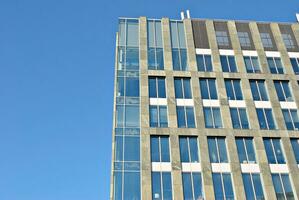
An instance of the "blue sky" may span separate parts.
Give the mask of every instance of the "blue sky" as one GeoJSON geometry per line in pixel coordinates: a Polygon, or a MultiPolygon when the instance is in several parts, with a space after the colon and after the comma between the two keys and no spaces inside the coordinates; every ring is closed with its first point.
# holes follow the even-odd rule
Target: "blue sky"
{"type": "Polygon", "coordinates": [[[240,0],[135,0],[112,0],[108,1],[98,0],[0,0],[0,178],[0,200],[94,200],[105,199],[109,198],[112,117],[115,33],[117,29],[117,17],[122,16],[134,17],[145,16],[153,18],[160,18],[164,16],[178,19],[181,10],[190,9],[192,18],[209,18],[242,19],[265,21],[280,21],[295,22],[295,11],[299,12],[297,0],[252,0],[248,1],[240,0]]]}

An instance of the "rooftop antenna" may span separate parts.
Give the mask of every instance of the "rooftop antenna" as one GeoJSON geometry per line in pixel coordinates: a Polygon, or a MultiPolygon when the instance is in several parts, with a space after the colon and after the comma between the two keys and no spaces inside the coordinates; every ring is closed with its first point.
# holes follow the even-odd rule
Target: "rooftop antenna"
{"type": "Polygon", "coordinates": [[[181,20],[184,20],[185,18],[184,12],[182,10],[181,15],[181,20]]]}
{"type": "Polygon", "coordinates": [[[186,14],[188,19],[192,18],[190,16],[190,11],[188,10],[186,10],[186,14]]]}

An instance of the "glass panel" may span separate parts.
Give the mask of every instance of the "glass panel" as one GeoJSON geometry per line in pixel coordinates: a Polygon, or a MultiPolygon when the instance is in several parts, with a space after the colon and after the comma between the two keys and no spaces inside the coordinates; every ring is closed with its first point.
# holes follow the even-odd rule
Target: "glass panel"
{"type": "Polygon", "coordinates": [[[299,128],[299,121],[298,117],[297,110],[290,110],[293,121],[295,128],[295,130],[298,130],[299,128]]]}
{"type": "Polygon", "coordinates": [[[139,97],[139,78],[137,78],[127,77],[126,80],[126,96],[139,97]]]}
{"type": "Polygon", "coordinates": [[[266,89],[264,82],[265,81],[258,81],[258,85],[261,97],[262,100],[264,101],[268,101],[268,97],[266,89]]]}
{"type": "Polygon", "coordinates": [[[234,199],[233,187],[232,185],[231,178],[230,174],[223,174],[223,180],[225,192],[226,199],[234,199]]]}
{"type": "Polygon", "coordinates": [[[157,106],[150,106],[150,111],[149,109],[150,115],[150,127],[158,127],[158,113],[157,106]]]}
{"type": "Polygon", "coordinates": [[[147,24],[148,36],[148,46],[151,47],[155,47],[155,25],[154,27],[155,21],[149,21],[149,19],[147,24]]]}
{"type": "Polygon", "coordinates": [[[164,70],[164,64],[163,49],[161,48],[156,48],[156,58],[157,70],[164,70]]]}
{"type": "Polygon", "coordinates": [[[155,52],[155,48],[148,48],[148,66],[149,70],[155,70],[156,68],[156,63],[155,52]]]}
{"type": "Polygon", "coordinates": [[[181,61],[181,70],[184,71],[188,70],[188,64],[187,57],[187,53],[186,49],[180,49],[181,61]]]}
{"type": "Polygon", "coordinates": [[[122,173],[120,172],[114,172],[114,199],[117,200],[121,200],[122,198],[122,173]]]}
{"type": "Polygon", "coordinates": [[[159,124],[160,122],[160,127],[168,127],[167,112],[167,107],[165,106],[159,106],[160,121],[159,124]]]}
{"type": "Polygon", "coordinates": [[[235,96],[233,90],[233,88],[231,80],[225,80],[225,85],[227,94],[228,100],[235,100],[235,96]]]}
{"type": "Polygon", "coordinates": [[[251,80],[250,83],[251,91],[253,98],[254,101],[258,101],[261,100],[259,94],[257,87],[257,81],[253,80],[251,80]]]}
{"type": "Polygon", "coordinates": [[[283,66],[281,62],[281,59],[279,58],[274,58],[275,60],[277,70],[279,74],[283,74],[284,72],[283,66]]]}
{"type": "Polygon", "coordinates": [[[161,186],[161,176],[160,172],[152,172],[152,198],[157,200],[161,200],[162,199],[161,186]]]}
{"type": "Polygon", "coordinates": [[[211,57],[210,55],[205,55],[205,59],[206,71],[208,72],[212,72],[213,70],[212,64],[211,57]]]}
{"type": "Polygon", "coordinates": [[[218,99],[217,95],[217,91],[215,81],[215,79],[208,79],[208,82],[210,94],[210,98],[213,99],[218,99]]]}
{"type": "Polygon", "coordinates": [[[285,124],[288,130],[292,130],[294,129],[293,126],[292,120],[288,109],[282,109],[283,116],[285,121],[285,124]]]}
{"type": "Polygon", "coordinates": [[[281,200],[280,199],[284,200],[285,198],[284,199],[284,194],[282,186],[280,179],[279,174],[272,174],[272,179],[276,195],[277,199],[281,200]]]}
{"type": "Polygon", "coordinates": [[[221,179],[221,175],[218,173],[212,173],[213,184],[214,190],[215,199],[220,200],[220,199],[224,199],[224,194],[223,187],[221,179]]]}
{"type": "Polygon", "coordinates": [[[184,199],[186,200],[190,200],[195,198],[193,198],[192,189],[191,174],[192,173],[182,173],[183,185],[183,189],[184,199]]]}
{"type": "Polygon", "coordinates": [[[203,99],[209,99],[209,94],[208,90],[207,79],[200,79],[200,83],[201,97],[203,99]]]}
{"type": "Polygon", "coordinates": [[[250,199],[254,200],[255,199],[254,190],[252,186],[250,175],[251,174],[242,174],[243,181],[246,197],[246,199],[250,200],[250,199]]]}
{"type": "Polygon", "coordinates": [[[277,163],[280,164],[285,164],[285,162],[283,152],[281,148],[280,139],[272,139],[273,144],[275,152],[276,157],[277,159],[277,163]]]}
{"type": "Polygon", "coordinates": [[[287,101],[293,101],[293,99],[290,89],[288,81],[282,81],[282,83],[281,81],[282,85],[285,95],[287,101]]]}
{"type": "Polygon", "coordinates": [[[154,98],[157,97],[157,93],[156,82],[156,78],[154,77],[149,77],[149,96],[153,98],[154,96],[154,98]]]}
{"type": "Polygon", "coordinates": [[[186,107],[187,123],[187,127],[190,128],[195,128],[195,121],[194,116],[193,107],[186,107]]]}
{"type": "Polygon", "coordinates": [[[188,144],[187,137],[181,137],[179,138],[180,152],[181,162],[190,162],[189,154],[188,149],[188,144]]]}
{"type": "Polygon", "coordinates": [[[171,42],[172,48],[179,48],[178,40],[178,36],[177,23],[173,21],[170,21],[170,26],[171,38],[171,42]]]}
{"type": "Polygon", "coordinates": [[[239,129],[241,128],[240,124],[239,119],[237,108],[230,108],[230,111],[232,123],[234,129],[239,129]]]}
{"type": "Polygon", "coordinates": [[[297,163],[298,165],[299,163],[299,139],[291,139],[291,143],[293,148],[293,152],[294,152],[297,163]]]}
{"type": "Polygon", "coordinates": [[[205,68],[204,62],[204,58],[203,55],[196,55],[197,65],[198,71],[206,71],[205,68]]]}
{"type": "Polygon", "coordinates": [[[275,64],[273,58],[271,57],[272,58],[267,58],[268,65],[271,73],[274,74],[276,74],[277,73],[275,64]]]}
{"type": "Polygon", "coordinates": [[[262,200],[264,199],[263,188],[261,183],[260,176],[259,174],[252,174],[252,177],[255,190],[256,199],[258,200],[262,200]]]}
{"type": "Polygon", "coordinates": [[[119,46],[125,46],[126,38],[126,24],[124,19],[120,19],[119,22],[119,46]]]}
{"type": "Polygon", "coordinates": [[[192,96],[190,84],[190,79],[184,78],[183,80],[184,94],[184,98],[190,98],[188,99],[192,98],[192,96]]]}
{"type": "Polygon", "coordinates": [[[291,58],[290,60],[295,74],[298,74],[299,72],[299,66],[298,62],[296,58],[291,58]]]}
{"type": "Polygon", "coordinates": [[[139,27],[138,20],[127,20],[127,46],[133,46],[138,47],[139,45],[139,27]]]}
{"type": "Polygon", "coordinates": [[[216,143],[216,139],[214,138],[208,138],[208,144],[209,152],[210,162],[213,163],[218,163],[219,161],[217,150],[216,143]]]}
{"type": "Polygon", "coordinates": [[[125,136],[124,139],[124,160],[127,161],[139,161],[140,159],[140,139],[139,137],[135,137],[125,136]]]}
{"type": "Polygon", "coordinates": [[[220,59],[223,73],[224,72],[229,72],[229,68],[227,58],[226,56],[220,56],[220,59]]]}
{"type": "Polygon", "coordinates": [[[152,135],[151,140],[151,161],[154,162],[160,162],[160,154],[159,141],[159,137],[153,137],[152,135]]]}
{"type": "Polygon", "coordinates": [[[156,45],[157,47],[161,47],[163,46],[162,41],[162,34],[161,25],[161,21],[155,21],[155,26],[156,36],[155,34],[156,38],[156,45]]]}
{"type": "Polygon", "coordinates": [[[289,178],[289,175],[287,174],[282,174],[281,176],[283,185],[287,199],[288,200],[293,200],[294,198],[294,196],[291,185],[289,178]]]}
{"type": "Polygon", "coordinates": [[[261,72],[259,64],[258,59],[257,57],[251,57],[252,64],[254,69],[255,73],[260,72],[261,72]]]}
{"type": "Polygon", "coordinates": [[[251,138],[246,138],[245,141],[245,143],[247,151],[248,159],[250,162],[254,162],[256,161],[254,148],[253,145],[253,139],[251,138]]]}
{"type": "Polygon", "coordinates": [[[175,97],[178,98],[183,98],[182,82],[182,79],[179,78],[175,78],[174,80],[175,88],[175,97]]]}
{"type": "Polygon", "coordinates": [[[238,154],[239,159],[240,163],[247,163],[246,153],[244,145],[243,138],[237,138],[236,141],[237,148],[238,154]]]}
{"type": "Polygon", "coordinates": [[[184,26],[183,22],[177,22],[178,27],[179,41],[179,46],[182,48],[186,48],[185,39],[185,35],[184,26]]]}
{"type": "Polygon", "coordinates": [[[171,173],[169,172],[164,172],[162,173],[163,185],[163,199],[166,200],[171,200],[172,198],[172,188],[171,173]]]}
{"type": "Polygon", "coordinates": [[[125,121],[126,127],[137,127],[141,126],[139,124],[139,106],[126,106],[125,119],[127,120],[125,121]]]}
{"type": "Polygon", "coordinates": [[[140,193],[140,173],[138,172],[125,172],[124,175],[124,198],[122,199],[126,200],[139,199],[141,198],[140,193]]]}
{"type": "Polygon", "coordinates": [[[119,97],[120,96],[124,96],[124,78],[122,77],[118,77],[117,80],[117,96],[119,97]]]}
{"type": "Polygon", "coordinates": [[[253,67],[252,66],[251,61],[249,56],[244,56],[244,60],[247,72],[250,73],[254,73],[253,67]]]}
{"type": "Polygon", "coordinates": [[[181,70],[180,64],[180,60],[179,49],[172,49],[172,58],[173,70],[181,70]]]}
{"type": "Polygon", "coordinates": [[[215,128],[222,128],[222,122],[221,117],[220,108],[218,108],[214,107],[213,110],[213,114],[214,118],[215,128]]]}
{"type": "Polygon", "coordinates": [[[245,108],[241,108],[240,110],[239,108],[240,117],[242,125],[243,130],[244,129],[249,129],[249,124],[246,112],[246,109],[245,108]]]}
{"type": "Polygon", "coordinates": [[[116,126],[119,127],[123,127],[124,123],[124,106],[122,105],[117,105],[116,108],[116,113],[117,119],[116,126]]]}
{"type": "Polygon", "coordinates": [[[139,52],[138,48],[131,47],[127,47],[126,50],[126,69],[129,70],[138,70],[139,68],[139,52]]]}
{"type": "Polygon", "coordinates": [[[242,92],[240,82],[240,80],[233,80],[234,87],[236,98],[236,100],[243,100],[242,92]]]}
{"type": "Polygon", "coordinates": [[[121,136],[116,136],[115,139],[115,161],[122,161],[123,159],[123,137],[121,136]]]}
{"type": "Polygon", "coordinates": [[[161,162],[170,162],[170,158],[169,145],[169,138],[167,137],[160,137],[161,143],[161,162]]]}
{"type": "Polygon", "coordinates": [[[274,84],[276,91],[279,101],[285,101],[286,100],[283,92],[283,88],[281,86],[281,81],[274,81],[274,84]]]}
{"type": "Polygon", "coordinates": [[[163,78],[158,78],[158,97],[161,98],[166,98],[165,85],[165,79],[163,78]]]}
{"type": "Polygon", "coordinates": [[[189,137],[189,144],[190,150],[191,162],[199,162],[198,153],[197,138],[195,137],[189,137]]]}
{"type": "Polygon", "coordinates": [[[213,121],[212,117],[211,108],[209,107],[204,107],[203,110],[204,111],[205,125],[206,128],[213,128],[213,121]]]}
{"type": "Polygon", "coordinates": [[[237,72],[237,69],[234,56],[228,56],[228,59],[230,67],[230,72],[237,72]]]}
{"type": "Polygon", "coordinates": [[[201,175],[200,173],[192,173],[193,177],[194,194],[194,199],[198,200],[203,199],[204,199],[203,191],[201,175]]]}
{"type": "Polygon", "coordinates": [[[268,163],[275,164],[276,164],[275,156],[273,150],[271,142],[271,140],[267,138],[265,139],[264,140],[264,144],[267,157],[268,161],[268,163]]]}
{"type": "Polygon", "coordinates": [[[222,163],[226,163],[228,162],[227,153],[226,149],[225,138],[217,138],[218,145],[218,149],[220,158],[220,162],[222,163]]]}
{"type": "Polygon", "coordinates": [[[275,129],[276,127],[275,126],[275,122],[273,117],[272,110],[270,109],[265,109],[265,112],[269,128],[270,129],[275,129]]]}
{"type": "Polygon", "coordinates": [[[180,106],[177,106],[177,115],[178,127],[186,127],[185,115],[185,111],[184,107],[180,106]]]}
{"type": "Polygon", "coordinates": [[[257,114],[259,123],[261,129],[267,129],[267,125],[263,110],[264,109],[256,109],[257,114]]]}

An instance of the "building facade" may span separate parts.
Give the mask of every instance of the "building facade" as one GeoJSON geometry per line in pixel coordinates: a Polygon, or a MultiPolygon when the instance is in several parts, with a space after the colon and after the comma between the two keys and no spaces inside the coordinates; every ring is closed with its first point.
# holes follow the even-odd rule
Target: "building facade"
{"type": "Polygon", "coordinates": [[[119,18],[119,30],[117,34],[115,68],[115,84],[111,186],[110,199],[120,200],[155,199],[163,200],[174,199],[256,199],[299,199],[299,119],[298,115],[299,97],[299,23],[279,23],[243,21],[196,19],[171,20],[167,18],[158,19],[135,18],[119,18]]]}

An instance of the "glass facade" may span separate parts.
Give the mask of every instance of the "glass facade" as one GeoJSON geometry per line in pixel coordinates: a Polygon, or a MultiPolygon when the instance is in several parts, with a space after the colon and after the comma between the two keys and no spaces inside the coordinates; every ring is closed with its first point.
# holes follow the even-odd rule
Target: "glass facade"
{"type": "Polygon", "coordinates": [[[171,200],[172,198],[172,186],[171,173],[169,172],[152,172],[152,199],[163,200],[171,200]]]}
{"type": "Polygon", "coordinates": [[[293,99],[291,91],[289,87],[289,82],[287,81],[280,81],[276,80],[275,79],[274,84],[279,101],[294,101],[294,99],[293,99]]]}

